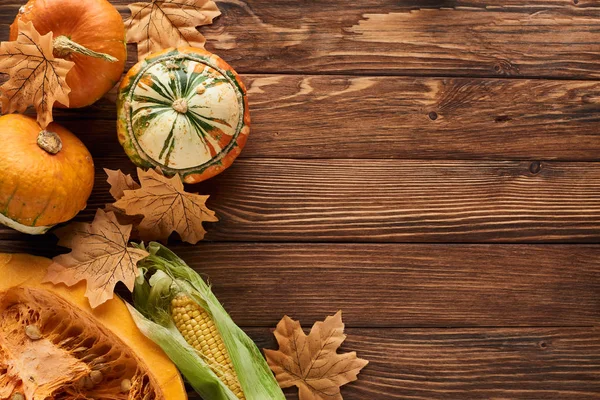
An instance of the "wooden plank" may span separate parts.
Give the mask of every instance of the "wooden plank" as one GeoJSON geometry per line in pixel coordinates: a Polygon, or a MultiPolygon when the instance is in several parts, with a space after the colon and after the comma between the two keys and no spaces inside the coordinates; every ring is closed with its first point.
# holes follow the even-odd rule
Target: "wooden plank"
{"type": "Polygon", "coordinates": [[[209,239],[233,241],[308,241],[424,242],[559,241],[597,241],[600,237],[600,166],[594,163],[526,162],[488,162],[456,161],[438,162],[366,160],[262,160],[239,160],[230,171],[201,187],[203,192],[213,194],[209,205],[216,210],[222,222],[211,224],[209,239]]]}
{"type": "Polygon", "coordinates": [[[239,70],[247,72],[300,72],[378,74],[391,75],[494,76],[596,78],[600,76],[598,61],[600,50],[596,45],[600,24],[599,8],[578,8],[569,1],[553,2],[514,1],[512,6],[503,6],[504,2],[436,1],[429,7],[421,1],[407,1],[385,0],[349,3],[343,0],[323,2],[305,1],[300,5],[296,2],[263,0],[243,1],[219,1],[223,16],[214,25],[203,29],[208,39],[208,49],[222,56],[239,70]]]}
{"type": "MultiPolygon", "coordinates": [[[[218,244],[204,243],[196,246],[169,245],[177,254],[211,282],[214,292],[237,322],[245,326],[275,326],[282,315],[288,314],[307,321],[313,321],[342,309],[347,326],[356,327],[582,326],[600,325],[600,245],[484,245],[276,244],[218,244]]],[[[25,242],[0,241],[0,252],[26,252],[50,256],[57,253],[52,239],[41,238],[25,242]]]]}
{"type": "MultiPolygon", "coordinates": [[[[527,159],[600,160],[600,82],[445,78],[353,77],[345,76],[250,75],[246,77],[252,113],[252,135],[241,157],[311,158],[490,159],[527,159]]],[[[117,154],[121,151],[116,139],[114,118],[117,112],[113,103],[103,100],[84,110],[55,110],[56,119],[84,138],[95,156],[117,154]]]]}
{"type": "MultiPolygon", "coordinates": [[[[201,29],[208,39],[207,48],[220,55],[241,72],[334,73],[401,75],[555,77],[570,78],[600,78],[599,49],[597,45],[600,20],[597,4],[589,0],[574,2],[565,0],[525,1],[472,1],[372,0],[365,2],[329,1],[325,2],[272,0],[223,0],[217,2],[223,14],[213,25],[201,29]]],[[[14,1],[3,0],[0,4],[0,37],[7,37],[9,25],[18,9],[14,1]]],[[[129,1],[119,0],[113,2],[124,16],[129,15],[126,5],[129,1]]],[[[136,59],[133,46],[129,50],[130,64],[136,59]]]]}
{"type": "MultiPolygon", "coordinates": [[[[342,387],[342,396],[346,400],[385,399],[568,399],[598,399],[600,391],[600,337],[598,329],[545,329],[420,329],[412,330],[390,329],[347,329],[348,336],[340,351],[356,351],[359,357],[367,358],[371,363],[359,374],[359,380],[342,387]]],[[[273,336],[268,329],[255,329],[246,330],[261,348],[277,349],[273,336]]],[[[297,389],[285,390],[288,399],[297,399],[297,389]]],[[[315,321],[301,321],[307,328],[315,321]]],[[[198,400],[198,396],[191,394],[190,399],[198,400]]]]}
{"type": "MultiPolygon", "coordinates": [[[[225,241],[386,242],[598,242],[600,234],[600,165],[596,163],[467,161],[353,160],[319,160],[241,159],[219,177],[190,189],[211,195],[208,205],[216,211],[221,221],[207,224],[209,240],[225,241]]],[[[111,201],[102,167],[132,171],[131,164],[121,155],[116,158],[98,158],[97,184],[85,210],[78,219],[90,220],[96,209],[111,201]]],[[[4,228],[0,230],[0,239],[15,238],[14,232],[4,228]]]]}
{"type": "Polygon", "coordinates": [[[600,246],[444,245],[354,245],[243,244],[204,244],[200,247],[179,246],[174,250],[199,272],[209,278],[216,293],[236,321],[246,326],[275,326],[282,315],[289,314],[308,321],[320,319],[322,315],[343,310],[346,325],[367,327],[434,326],[565,326],[600,325],[600,246]]]}

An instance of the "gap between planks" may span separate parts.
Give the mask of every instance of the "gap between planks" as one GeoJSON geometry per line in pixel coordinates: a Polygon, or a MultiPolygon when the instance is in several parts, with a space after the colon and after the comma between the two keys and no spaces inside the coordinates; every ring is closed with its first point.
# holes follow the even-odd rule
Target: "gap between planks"
{"type": "MultiPolygon", "coordinates": [[[[597,127],[600,122],[600,82],[546,80],[542,81],[452,78],[431,78],[425,79],[334,76],[328,77],[310,75],[251,75],[243,77],[248,87],[253,132],[241,158],[347,159],[522,160],[596,161],[600,159],[600,142],[597,127]]],[[[92,107],[82,110],[56,110],[56,120],[80,135],[95,157],[123,153],[116,138],[114,117],[116,113],[115,105],[104,99],[92,107]],[[93,119],[102,121],[96,124],[88,124],[93,119]]]]}
{"type": "MultiPolygon", "coordinates": [[[[241,243],[235,244],[202,242],[195,246],[174,244],[169,247],[211,283],[215,293],[238,324],[242,326],[274,327],[282,316],[286,314],[305,322],[318,320],[344,309],[344,319],[348,327],[430,328],[459,327],[583,327],[600,325],[600,245],[569,246],[563,245],[482,245],[352,244],[301,244],[241,243]]],[[[14,242],[0,241],[0,250],[15,251],[14,242]]],[[[26,245],[40,249],[39,244],[32,241],[26,245]]]]}

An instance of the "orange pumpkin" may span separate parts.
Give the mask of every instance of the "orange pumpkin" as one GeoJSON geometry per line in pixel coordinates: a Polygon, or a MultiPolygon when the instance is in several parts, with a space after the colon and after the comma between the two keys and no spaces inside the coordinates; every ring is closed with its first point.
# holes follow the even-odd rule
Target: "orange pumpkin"
{"type": "Polygon", "coordinates": [[[52,123],[43,131],[34,118],[17,114],[9,114],[0,117],[0,192],[0,223],[29,234],[42,234],[56,224],[70,220],[85,207],[92,190],[94,181],[94,168],[92,158],[86,147],[77,137],[56,123],[52,123]]]}
{"type": "Polygon", "coordinates": [[[68,73],[66,81],[71,89],[68,107],[73,108],[83,107],[93,103],[100,98],[118,82],[122,74],[126,59],[125,29],[122,18],[116,9],[107,0],[30,0],[25,6],[21,7],[17,16],[10,28],[10,40],[16,40],[18,33],[18,21],[32,22],[37,31],[43,35],[52,31],[54,40],[54,55],[74,62],[75,66],[68,73]]]}

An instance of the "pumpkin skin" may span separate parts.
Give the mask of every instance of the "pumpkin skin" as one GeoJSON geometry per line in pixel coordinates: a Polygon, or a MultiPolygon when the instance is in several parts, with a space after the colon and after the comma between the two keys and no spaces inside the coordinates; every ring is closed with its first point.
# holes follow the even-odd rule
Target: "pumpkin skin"
{"type": "Polygon", "coordinates": [[[116,9],[107,0],[31,0],[21,8],[15,20],[10,27],[10,40],[16,40],[18,33],[18,21],[32,22],[37,31],[43,35],[52,31],[54,39],[62,35],[66,36],[75,42],[91,50],[110,55],[118,59],[115,63],[73,52],[65,56],[54,55],[76,63],[67,75],[66,82],[71,89],[68,108],[78,108],[92,104],[114,87],[121,77],[126,59],[125,27],[122,18],[116,9]]]}
{"type": "Polygon", "coordinates": [[[45,130],[56,133],[62,142],[62,149],[56,154],[51,154],[40,147],[37,142],[41,128],[34,118],[17,114],[9,114],[0,117],[0,198],[0,222],[25,233],[34,234],[42,234],[56,224],[70,220],[85,207],[92,190],[94,182],[94,167],[91,155],[82,142],[66,129],[55,123],[51,123],[45,130]]]}
{"type": "Polygon", "coordinates": [[[250,131],[250,118],[245,86],[235,71],[219,57],[203,49],[188,47],[167,49],[153,54],[131,68],[122,81],[117,100],[117,130],[119,140],[129,158],[138,166],[146,168],[160,168],[164,174],[170,176],[179,174],[185,183],[197,183],[217,175],[231,165],[245,145],[250,131]]]}
{"type": "MultiPolygon", "coordinates": [[[[72,287],[42,283],[51,260],[24,254],[10,254],[0,253],[0,310],[0,332],[4,333],[0,339],[0,366],[11,342],[8,332],[22,336],[29,353],[38,346],[50,350],[53,360],[40,362],[42,369],[35,372],[42,377],[50,361],[58,370],[68,361],[80,362],[85,355],[72,350],[84,343],[89,348],[88,353],[102,354],[109,347],[103,361],[109,368],[102,383],[97,385],[97,390],[103,390],[105,396],[116,399],[139,399],[143,397],[135,387],[126,395],[119,390],[120,380],[111,380],[115,374],[122,374],[128,379],[132,373],[132,367],[138,366],[140,370],[138,377],[145,376],[156,395],[148,397],[157,400],[186,400],[187,396],[181,377],[176,368],[160,348],[140,332],[123,301],[117,297],[92,310],[85,295],[86,285],[84,281],[72,287]],[[30,341],[22,332],[23,326],[11,327],[11,310],[20,307],[32,310],[28,315],[38,315],[36,324],[42,333],[42,339],[30,341]],[[58,329],[51,327],[53,318],[60,321],[58,329]],[[63,337],[72,338],[70,343],[63,337]],[[116,372],[118,367],[124,372],[116,372]]],[[[21,354],[16,353],[11,361],[14,368],[0,369],[0,398],[12,398],[14,392],[30,392],[36,387],[44,393],[37,392],[38,397],[50,400],[72,383],[62,376],[54,374],[61,384],[53,387],[54,392],[44,388],[40,378],[33,383],[23,380],[20,387],[9,387],[15,371],[21,368],[20,372],[27,368],[26,363],[21,363],[21,354]]],[[[89,367],[95,361],[85,361],[89,367]]]]}

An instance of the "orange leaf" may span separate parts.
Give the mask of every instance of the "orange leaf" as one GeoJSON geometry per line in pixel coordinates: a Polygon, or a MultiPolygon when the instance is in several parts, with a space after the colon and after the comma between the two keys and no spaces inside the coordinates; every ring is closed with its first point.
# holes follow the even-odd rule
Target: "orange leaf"
{"type": "Polygon", "coordinates": [[[111,170],[104,167],[104,170],[108,177],[107,181],[111,187],[110,193],[115,200],[118,200],[124,196],[124,190],[132,190],[139,189],[140,185],[136,182],[134,180],[132,176],[128,174],[124,174],[121,170],[111,170]]]}
{"type": "Polygon", "coordinates": [[[52,113],[53,104],[57,101],[68,107],[70,89],[66,82],[66,75],[75,64],[70,61],[53,57],[53,36],[52,31],[42,36],[35,29],[32,22],[26,23],[19,20],[19,33],[16,41],[4,42],[0,43],[0,72],[9,74],[9,80],[0,87],[2,107],[2,113],[23,112],[32,104],[37,112],[37,121],[43,129],[53,120],[52,113]]]}
{"type": "Polygon", "coordinates": [[[279,344],[279,350],[264,350],[270,368],[274,372],[279,383],[282,388],[294,386],[299,387],[299,400],[343,400],[340,391],[341,386],[357,379],[358,372],[367,365],[368,361],[356,357],[356,352],[338,354],[337,350],[346,337],[340,311],[333,316],[328,316],[324,322],[315,322],[308,336],[304,333],[299,322],[293,320],[286,316],[279,322],[274,334],[279,344]]]}
{"type": "Polygon", "coordinates": [[[144,215],[143,219],[138,227],[142,240],[167,240],[172,232],[176,231],[184,241],[194,244],[203,239],[206,232],[202,224],[204,222],[215,222],[219,220],[213,211],[207,208],[205,204],[209,197],[185,192],[181,178],[177,175],[171,178],[166,177],[153,170],[145,171],[138,169],[138,175],[141,185],[140,189],[124,191],[124,196],[113,205],[122,210],[128,215],[144,215]]]}
{"type": "Polygon", "coordinates": [[[128,247],[129,238],[132,226],[119,224],[113,212],[106,213],[99,208],[92,223],[73,223],[55,232],[60,239],[58,244],[73,249],[70,253],[54,257],[53,262],[50,266],[45,280],[55,284],[62,283],[72,286],[83,280],[87,280],[87,288],[86,295],[92,308],[97,307],[113,297],[114,288],[119,280],[124,283],[131,292],[138,274],[137,262],[149,254],[144,250],[128,247]]]}
{"type": "Polygon", "coordinates": [[[128,43],[138,43],[138,61],[142,60],[150,54],[168,48],[186,46],[203,48],[206,41],[204,37],[195,27],[211,24],[215,18],[221,14],[214,1],[206,0],[154,0],[150,2],[138,2],[127,5],[132,15],[125,21],[127,28],[126,38],[128,43]]]}

